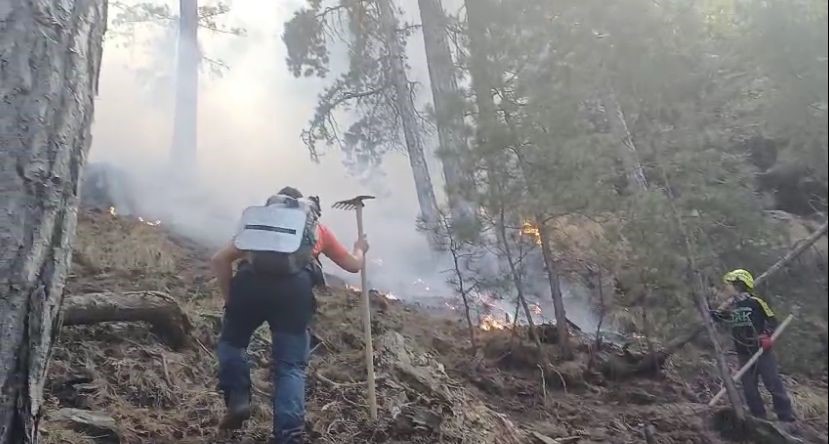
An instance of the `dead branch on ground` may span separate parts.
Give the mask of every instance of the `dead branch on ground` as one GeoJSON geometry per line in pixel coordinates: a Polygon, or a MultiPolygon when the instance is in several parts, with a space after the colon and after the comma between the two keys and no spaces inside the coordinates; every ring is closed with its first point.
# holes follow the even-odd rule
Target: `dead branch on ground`
{"type": "Polygon", "coordinates": [[[190,333],[192,326],[188,317],[176,300],[166,293],[154,291],[134,291],[130,292],[112,292],[90,293],[65,296],[63,307],[63,325],[67,326],[78,325],[87,325],[105,322],[132,322],[141,321],[149,323],[158,335],[164,339],[174,348],[180,348],[189,343],[190,333]]]}

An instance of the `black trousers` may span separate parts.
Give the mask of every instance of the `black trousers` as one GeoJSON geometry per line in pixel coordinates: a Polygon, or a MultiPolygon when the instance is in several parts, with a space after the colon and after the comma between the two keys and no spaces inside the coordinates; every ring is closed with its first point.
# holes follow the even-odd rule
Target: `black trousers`
{"type": "MultiPolygon", "coordinates": [[[[780,376],[775,355],[771,350],[763,353],[758,360],[741,378],[742,385],[747,404],[752,415],[761,418],[766,418],[766,410],[759,389],[759,381],[762,380],[765,388],[771,393],[774,409],[780,421],[793,421],[794,417],[791,401],[780,376]]],[[[738,354],[742,366],[750,359],[750,355],[738,354]]]]}
{"type": "Polygon", "coordinates": [[[300,334],[305,333],[310,323],[315,307],[313,291],[313,275],[305,271],[289,276],[270,276],[257,273],[249,265],[243,264],[231,281],[230,296],[225,309],[226,324],[222,331],[222,339],[237,347],[246,347],[253,332],[266,321],[271,331],[283,333],[300,334]]]}

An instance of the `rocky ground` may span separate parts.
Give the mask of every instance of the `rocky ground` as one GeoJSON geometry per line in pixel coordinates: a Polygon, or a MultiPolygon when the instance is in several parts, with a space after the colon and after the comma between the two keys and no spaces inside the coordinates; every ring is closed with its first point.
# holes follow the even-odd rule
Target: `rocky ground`
{"type": "MultiPolygon", "coordinates": [[[[598,359],[621,351],[610,348],[597,351],[590,337],[579,337],[576,359],[560,362],[554,339],[544,335],[543,353],[552,358],[553,366],[538,367],[538,350],[523,330],[498,329],[477,331],[478,349],[472,347],[467,332],[460,320],[437,316],[376,293],[372,297],[374,343],[380,419],[371,424],[365,406],[365,373],[358,293],[344,288],[333,288],[318,295],[320,309],[313,329],[322,342],[314,351],[309,370],[307,426],[312,443],[640,443],[725,443],[717,415],[704,404],[718,388],[710,357],[693,349],[673,358],[657,376],[611,381],[599,371],[598,359]]],[[[269,334],[264,328],[257,332],[249,350],[254,370],[254,416],[243,431],[221,435],[216,427],[224,406],[216,387],[216,361],[214,352],[220,322],[221,304],[207,268],[208,250],[172,236],[154,222],[115,217],[105,212],[87,212],[81,215],[73,269],[67,287],[69,296],[103,292],[157,291],[172,296],[187,314],[191,326],[186,343],[178,344],[157,328],[141,322],[65,326],[55,348],[48,387],[44,437],[46,443],[210,443],[265,442],[270,429],[269,334]]],[[[787,377],[802,420],[794,431],[805,442],[827,442],[827,381],[787,377]]]]}

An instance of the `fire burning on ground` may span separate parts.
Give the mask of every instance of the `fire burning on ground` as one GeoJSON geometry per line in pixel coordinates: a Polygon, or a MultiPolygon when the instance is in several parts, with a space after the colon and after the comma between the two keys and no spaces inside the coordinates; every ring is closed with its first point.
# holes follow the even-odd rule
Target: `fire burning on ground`
{"type": "MultiPolygon", "coordinates": [[[[137,220],[146,225],[155,227],[161,225],[161,220],[157,219],[146,219],[138,215],[137,220]]],[[[109,214],[114,217],[120,217],[120,216],[116,208],[110,205],[109,210],[109,214]]]]}
{"type": "Polygon", "coordinates": [[[508,327],[507,323],[499,320],[492,315],[486,315],[481,318],[481,320],[479,324],[479,328],[485,331],[502,330],[508,327]]]}

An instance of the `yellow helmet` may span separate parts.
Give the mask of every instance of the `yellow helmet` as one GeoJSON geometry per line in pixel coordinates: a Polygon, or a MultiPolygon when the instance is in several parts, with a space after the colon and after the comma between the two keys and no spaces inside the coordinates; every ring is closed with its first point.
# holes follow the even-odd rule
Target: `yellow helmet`
{"type": "Polygon", "coordinates": [[[726,283],[732,283],[738,281],[744,283],[746,287],[750,290],[754,290],[754,279],[750,272],[743,269],[736,269],[727,273],[723,277],[723,281],[726,283]]]}

